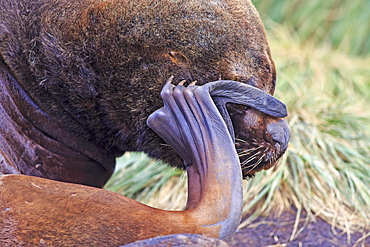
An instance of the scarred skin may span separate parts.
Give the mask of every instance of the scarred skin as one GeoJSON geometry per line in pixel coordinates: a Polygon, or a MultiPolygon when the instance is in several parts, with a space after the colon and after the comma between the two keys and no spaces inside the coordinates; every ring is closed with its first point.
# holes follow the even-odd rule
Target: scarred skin
{"type": "MultiPolygon", "coordinates": [[[[175,88],[185,87],[195,80],[198,86],[217,80],[232,80],[250,85],[272,95],[275,89],[276,73],[263,28],[256,11],[249,1],[166,0],[162,1],[94,0],[38,0],[30,1],[2,0],[0,4],[0,153],[0,173],[17,175],[2,175],[0,188],[1,238],[10,245],[19,244],[83,245],[92,243],[100,246],[126,243],[159,235],[189,232],[225,239],[231,236],[239,223],[241,212],[241,178],[251,176],[259,170],[271,168],[286,150],[290,132],[283,118],[286,114],[275,114],[265,109],[271,104],[242,104],[235,100],[235,91],[242,98],[252,95],[242,90],[231,87],[214,99],[207,97],[213,93],[205,89],[191,104],[207,109],[202,119],[196,119],[201,110],[179,114],[165,115],[164,132],[154,126],[162,122],[161,117],[154,117],[148,122],[154,130],[145,125],[149,115],[164,105],[159,96],[165,81],[172,76],[174,84],[182,80],[187,82],[175,88]],[[142,151],[171,165],[187,169],[189,180],[189,195],[186,210],[174,213],[151,208],[119,195],[102,190],[77,184],[102,187],[114,171],[115,158],[127,151],[142,151]],[[182,131],[181,135],[174,135],[168,122],[181,117],[192,117],[188,125],[178,121],[176,126],[182,131]],[[171,134],[172,138],[159,137],[163,134],[171,134]],[[196,138],[199,150],[193,147],[196,138]],[[189,149],[184,155],[179,151],[189,149]]],[[[165,106],[170,98],[181,98],[181,94],[170,92],[163,100],[165,106]]],[[[167,104],[172,109],[183,109],[184,105],[167,104]]]]}

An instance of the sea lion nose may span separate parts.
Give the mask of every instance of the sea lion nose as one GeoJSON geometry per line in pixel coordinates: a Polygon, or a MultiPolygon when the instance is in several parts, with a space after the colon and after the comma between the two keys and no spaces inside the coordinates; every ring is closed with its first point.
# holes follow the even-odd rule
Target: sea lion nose
{"type": "Polygon", "coordinates": [[[274,141],[281,147],[281,151],[284,152],[287,148],[290,136],[290,131],[288,125],[286,121],[282,119],[278,120],[280,121],[274,122],[272,123],[267,126],[267,131],[271,136],[274,141]]]}

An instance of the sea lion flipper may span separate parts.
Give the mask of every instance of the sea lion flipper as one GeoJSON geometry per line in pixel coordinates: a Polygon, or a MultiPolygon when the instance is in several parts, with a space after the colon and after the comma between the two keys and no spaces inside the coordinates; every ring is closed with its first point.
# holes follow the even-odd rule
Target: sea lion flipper
{"type": "Polygon", "coordinates": [[[220,80],[205,84],[203,90],[209,90],[211,95],[214,99],[219,97],[224,98],[223,102],[228,103],[233,103],[245,105],[249,106],[268,115],[279,118],[283,118],[287,116],[287,112],[285,104],[280,101],[269,94],[257,88],[247,84],[235,81],[227,80],[220,80]]]}
{"type": "Polygon", "coordinates": [[[226,98],[222,97],[214,97],[212,98],[216,106],[220,113],[228,128],[230,134],[234,142],[235,142],[235,136],[234,129],[229,113],[226,108],[226,103],[227,105],[228,101],[226,98]]]}
{"type": "Polygon", "coordinates": [[[231,136],[227,126],[208,91],[198,90],[202,86],[193,86],[184,87],[182,83],[176,86],[166,84],[163,88],[161,95],[165,106],[154,112],[148,119],[147,124],[163,139],[174,148],[183,159],[187,168],[189,189],[188,200],[186,210],[200,210],[200,216],[196,213],[197,217],[203,217],[202,209],[207,209],[207,212],[211,212],[211,221],[205,220],[201,226],[205,229],[216,229],[221,239],[229,238],[236,230],[240,222],[242,210],[242,177],[239,159],[231,136]],[[221,209],[209,198],[214,198],[217,193],[217,199],[226,204],[221,209]],[[220,216],[214,220],[215,215],[220,216]]]}
{"type": "MultiPolygon", "coordinates": [[[[211,97],[227,126],[229,133],[235,143],[235,137],[234,128],[228,111],[226,108],[226,103],[232,103],[245,105],[256,109],[271,116],[281,118],[287,115],[286,107],[283,103],[267,93],[259,89],[244,83],[234,81],[220,80],[205,84],[196,88],[199,95],[203,95],[207,98],[211,97]]],[[[210,104],[210,102],[204,101],[204,104],[210,104]]]]}
{"type": "MultiPolygon", "coordinates": [[[[286,106],[281,102],[267,93],[259,89],[244,83],[233,81],[220,80],[208,83],[202,86],[196,86],[194,82],[185,89],[183,81],[176,86],[172,85],[173,77],[171,77],[166,83],[161,92],[161,96],[165,106],[152,114],[148,119],[147,124],[153,129],[168,143],[179,153],[181,157],[185,160],[188,155],[182,147],[184,142],[179,141],[182,136],[179,127],[183,122],[187,121],[190,125],[192,129],[187,129],[186,132],[193,132],[198,130],[194,120],[185,119],[183,114],[179,114],[181,105],[181,111],[190,111],[189,107],[183,98],[183,94],[190,96],[189,91],[196,91],[198,103],[208,109],[216,109],[211,106],[216,106],[226,125],[233,142],[235,142],[235,137],[233,125],[226,107],[226,103],[232,103],[246,105],[256,109],[264,113],[272,116],[281,118],[287,116],[286,106]],[[174,93],[178,97],[173,97],[174,93]],[[173,116],[168,115],[170,112],[173,116]]],[[[198,115],[200,112],[199,106],[197,109],[193,109],[193,114],[198,115]]],[[[206,114],[216,114],[212,110],[206,114]]],[[[191,145],[186,148],[191,148],[191,145]]]]}
{"type": "Polygon", "coordinates": [[[178,86],[171,85],[172,79],[170,79],[163,88],[161,94],[164,106],[150,115],[147,121],[148,126],[151,128],[175,150],[183,159],[186,166],[199,162],[200,157],[199,153],[204,150],[205,140],[201,137],[207,133],[216,134],[225,130],[230,134],[227,126],[214,103],[209,93],[197,92],[198,86],[192,85],[185,88],[181,82],[178,86]],[[211,126],[216,126],[213,130],[211,126]]]}
{"type": "MultiPolygon", "coordinates": [[[[148,117],[147,121],[147,125],[152,129],[163,139],[181,156],[185,163],[191,163],[186,158],[189,157],[187,150],[189,149],[186,142],[183,141],[183,135],[181,132],[180,128],[188,128],[188,126],[181,124],[185,122],[184,116],[181,113],[173,96],[173,91],[175,87],[172,83],[173,76],[166,83],[161,92],[161,97],[164,103],[164,106],[154,112],[148,117]]],[[[184,131],[190,131],[189,129],[184,131]]]]}

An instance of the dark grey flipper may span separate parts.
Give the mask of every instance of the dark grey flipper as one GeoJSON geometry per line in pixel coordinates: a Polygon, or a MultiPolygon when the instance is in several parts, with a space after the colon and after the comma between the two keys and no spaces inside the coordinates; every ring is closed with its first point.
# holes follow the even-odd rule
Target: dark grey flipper
{"type": "Polygon", "coordinates": [[[229,132],[233,139],[235,139],[233,126],[228,112],[226,108],[226,103],[232,103],[244,105],[248,106],[268,115],[279,118],[283,118],[287,116],[287,110],[285,104],[275,98],[269,94],[257,88],[247,84],[235,81],[227,80],[220,80],[218,81],[211,82],[197,88],[197,90],[204,91],[204,93],[209,92],[216,105],[228,127],[229,132]]]}
{"type": "Polygon", "coordinates": [[[232,139],[235,143],[235,136],[233,126],[228,112],[226,108],[226,103],[235,103],[249,106],[271,116],[281,118],[287,116],[286,106],[281,102],[272,96],[259,89],[244,83],[226,80],[214,81],[201,86],[191,85],[187,87],[180,85],[176,86],[172,84],[172,76],[164,86],[161,95],[164,102],[164,106],[149,116],[147,123],[150,127],[169,144],[173,147],[176,151],[184,160],[186,164],[190,164],[188,160],[190,154],[186,150],[192,149],[192,146],[183,141],[183,138],[187,138],[199,135],[199,128],[195,126],[196,122],[184,118],[187,114],[181,114],[176,111],[192,111],[192,114],[196,116],[202,115],[211,117],[216,116],[208,121],[218,121],[217,115],[221,114],[224,123],[219,123],[219,129],[225,124],[232,139]],[[168,97],[173,94],[184,94],[184,97],[195,97],[199,105],[197,108],[187,106],[186,100],[175,100],[176,97],[168,97]],[[190,127],[181,125],[187,121],[190,127]],[[207,109],[209,112],[202,112],[201,109],[207,109]],[[164,122],[167,126],[159,126],[164,122]],[[167,113],[171,111],[172,118],[167,113]]]}

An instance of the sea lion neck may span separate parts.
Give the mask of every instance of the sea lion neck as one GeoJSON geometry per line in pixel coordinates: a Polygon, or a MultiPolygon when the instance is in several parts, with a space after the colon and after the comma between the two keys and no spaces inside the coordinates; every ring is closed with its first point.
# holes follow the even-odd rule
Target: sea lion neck
{"type": "Polygon", "coordinates": [[[94,144],[77,136],[71,132],[59,126],[55,120],[36,105],[11,74],[6,66],[0,60],[0,98],[2,103],[0,106],[0,117],[1,121],[0,136],[0,162],[7,164],[0,173],[21,173],[23,174],[44,177],[67,182],[79,183],[98,187],[102,187],[112,174],[115,166],[115,159],[114,155],[96,147],[94,144]]]}

